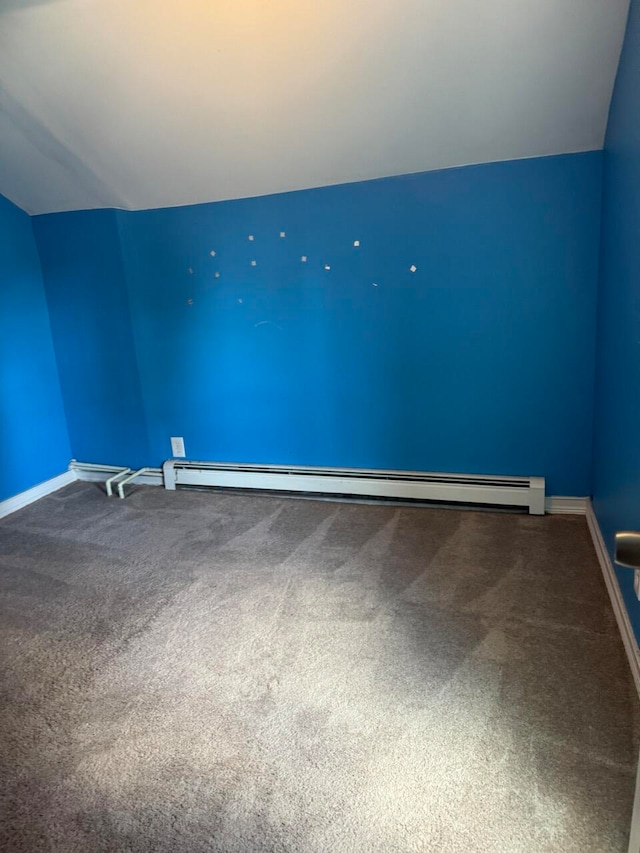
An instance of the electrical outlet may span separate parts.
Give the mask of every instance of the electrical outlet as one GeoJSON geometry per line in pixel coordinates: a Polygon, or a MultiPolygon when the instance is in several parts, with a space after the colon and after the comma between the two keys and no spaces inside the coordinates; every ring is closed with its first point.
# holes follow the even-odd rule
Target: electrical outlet
{"type": "Polygon", "coordinates": [[[640,600],[640,571],[635,569],[634,574],[634,589],[636,596],[636,598],[640,600]]]}
{"type": "Polygon", "coordinates": [[[186,457],[184,441],[184,437],[171,437],[170,441],[171,441],[172,456],[178,458],[182,458],[186,457]]]}

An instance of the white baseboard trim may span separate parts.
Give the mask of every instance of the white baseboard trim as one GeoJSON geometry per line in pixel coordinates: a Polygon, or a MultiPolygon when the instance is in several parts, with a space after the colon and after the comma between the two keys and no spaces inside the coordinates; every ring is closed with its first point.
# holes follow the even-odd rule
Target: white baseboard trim
{"type": "Polygon", "coordinates": [[[0,518],[5,517],[14,512],[36,501],[45,496],[50,494],[75,481],[77,478],[75,471],[69,470],[55,477],[41,483],[6,500],[0,502],[0,518]]]}
{"type": "MultiPolygon", "coordinates": [[[[110,477],[115,475],[118,471],[122,470],[122,466],[100,466],[100,470],[93,470],[93,466],[89,463],[84,463],[73,460],[71,464],[72,468],[76,475],[77,479],[83,481],[104,482],[110,477]]],[[[147,473],[135,479],[135,483],[144,485],[163,486],[164,482],[161,468],[154,468],[147,471],[147,473]]]]}
{"type": "Polygon", "coordinates": [[[587,507],[586,518],[594,546],[607,588],[618,626],[625,648],[627,656],[637,690],[640,695],[640,650],[637,643],[622,596],[614,568],[605,545],[601,530],[590,500],[587,507]]]}
{"type": "Polygon", "coordinates": [[[588,506],[590,505],[590,499],[587,497],[550,496],[545,499],[545,512],[548,514],[567,514],[586,515],[588,506]]]}

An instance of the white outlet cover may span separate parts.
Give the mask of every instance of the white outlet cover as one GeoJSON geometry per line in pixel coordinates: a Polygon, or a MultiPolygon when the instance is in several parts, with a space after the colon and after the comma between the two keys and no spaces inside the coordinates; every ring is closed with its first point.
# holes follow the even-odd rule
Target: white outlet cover
{"type": "Polygon", "coordinates": [[[636,570],[634,572],[634,589],[636,596],[636,598],[640,600],[640,571],[636,570]]]}
{"type": "Polygon", "coordinates": [[[171,441],[172,456],[178,458],[184,458],[186,455],[184,441],[184,437],[171,437],[170,441],[171,441]]]}

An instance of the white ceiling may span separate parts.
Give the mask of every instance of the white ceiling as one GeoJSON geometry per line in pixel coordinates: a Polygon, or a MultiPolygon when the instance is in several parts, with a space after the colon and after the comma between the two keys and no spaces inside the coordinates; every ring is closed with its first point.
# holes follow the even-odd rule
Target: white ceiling
{"type": "Polygon", "coordinates": [[[30,213],[108,206],[135,209],[235,198],[475,163],[602,148],[608,108],[628,10],[628,0],[0,0],[0,191],[30,213]]]}

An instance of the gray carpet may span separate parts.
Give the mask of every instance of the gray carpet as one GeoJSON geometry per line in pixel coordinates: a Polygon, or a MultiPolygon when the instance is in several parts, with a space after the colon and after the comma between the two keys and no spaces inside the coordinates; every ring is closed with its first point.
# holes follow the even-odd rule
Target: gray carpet
{"type": "Polygon", "coordinates": [[[96,484],[77,483],[0,522],[1,670],[0,847],[1,851],[165,851],[175,853],[262,851],[309,853],[329,851],[512,853],[626,851],[637,743],[637,699],[584,519],[349,504],[137,487],[125,502],[107,499],[96,484]]]}

